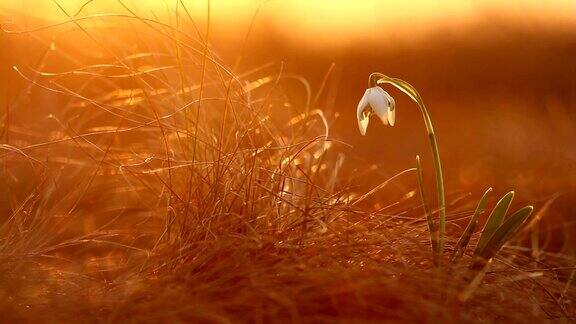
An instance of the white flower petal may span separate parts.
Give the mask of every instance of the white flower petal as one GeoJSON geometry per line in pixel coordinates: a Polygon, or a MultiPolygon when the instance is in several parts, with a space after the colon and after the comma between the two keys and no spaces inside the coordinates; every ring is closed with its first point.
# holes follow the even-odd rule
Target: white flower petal
{"type": "Polygon", "coordinates": [[[368,99],[370,92],[368,88],[358,104],[357,111],[357,117],[358,121],[359,129],[362,135],[366,135],[366,130],[368,126],[369,120],[369,116],[364,114],[364,110],[369,106],[369,101],[368,99]]]}
{"type": "Polygon", "coordinates": [[[368,116],[364,117],[364,115],[362,118],[358,119],[358,123],[360,132],[363,137],[366,133],[366,132],[369,122],[369,118],[368,116]]]}
{"type": "Polygon", "coordinates": [[[357,107],[357,116],[359,128],[362,135],[365,136],[369,121],[370,113],[373,112],[380,118],[384,125],[389,125],[394,126],[395,122],[395,101],[390,95],[379,86],[375,86],[366,90],[357,107]]]}
{"type": "Polygon", "coordinates": [[[388,111],[387,115],[388,121],[390,126],[394,126],[395,122],[395,101],[392,96],[390,96],[387,92],[386,95],[389,103],[388,107],[388,111]]]}
{"type": "Polygon", "coordinates": [[[370,105],[376,114],[385,125],[389,125],[388,116],[388,108],[389,104],[388,95],[383,89],[378,86],[368,89],[371,91],[369,97],[370,101],[370,105]]]}

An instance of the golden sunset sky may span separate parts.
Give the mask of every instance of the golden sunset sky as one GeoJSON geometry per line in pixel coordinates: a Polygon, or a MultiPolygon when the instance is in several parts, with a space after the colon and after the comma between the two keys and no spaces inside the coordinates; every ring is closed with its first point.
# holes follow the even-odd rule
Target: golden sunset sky
{"type": "MultiPolygon", "coordinates": [[[[211,10],[211,25],[215,34],[240,34],[247,29],[255,15],[258,22],[265,21],[266,26],[294,40],[320,44],[329,43],[344,43],[360,40],[383,40],[388,36],[409,35],[415,38],[421,37],[427,33],[445,27],[454,29],[475,23],[489,15],[515,20],[522,24],[536,28],[547,25],[551,25],[569,28],[576,26],[576,1],[557,0],[553,1],[523,0],[506,1],[490,0],[475,1],[457,0],[446,0],[428,1],[424,0],[402,1],[380,0],[358,0],[354,1],[338,0],[270,0],[266,1],[244,0],[211,0],[210,4],[211,10]]],[[[56,6],[56,1],[71,15],[78,14],[78,16],[102,13],[126,13],[118,0],[0,0],[0,10],[4,23],[23,24],[17,14],[31,18],[40,18],[52,22],[64,21],[68,17],[56,6]],[[80,13],[77,11],[85,5],[80,13]]],[[[184,16],[182,2],[199,26],[205,22],[208,1],[198,0],[122,0],[126,5],[142,16],[169,20],[174,18],[173,14],[177,9],[184,16]]]]}

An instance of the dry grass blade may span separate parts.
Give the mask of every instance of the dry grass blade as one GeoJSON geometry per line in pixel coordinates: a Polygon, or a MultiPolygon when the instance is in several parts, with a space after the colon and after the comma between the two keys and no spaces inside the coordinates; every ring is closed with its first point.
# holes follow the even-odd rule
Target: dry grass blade
{"type": "Polygon", "coordinates": [[[484,263],[480,269],[481,270],[477,272],[473,278],[463,291],[458,295],[458,300],[462,302],[467,302],[478,288],[482,282],[493,260],[489,260],[484,263]]]}
{"type": "Polygon", "coordinates": [[[452,256],[452,262],[458,262],[462,256],[465,252],[471,238],[478,223],[479,217],[484,211],[487,203],[488,198],[491,193],[493,189],[489,187],[485,192],[478,203],[474,213],[469,222],[466,228],[457,243],[454,249],[452,256]]]}
{"type": "Polygon", "coordinates": [[[485,225],[480,238],[478,242],[476,247],[475,254],[478,255],[486,246],[491,237],[504,221],[504,218],[508,210],[514,196],[514,191],[510,191],[500,199],[492,211],[485,225]]]}

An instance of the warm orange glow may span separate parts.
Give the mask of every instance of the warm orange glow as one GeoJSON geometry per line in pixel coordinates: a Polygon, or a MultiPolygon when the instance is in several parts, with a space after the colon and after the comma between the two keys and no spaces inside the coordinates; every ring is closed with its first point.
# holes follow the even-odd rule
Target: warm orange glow
{"type": "MultiPolygon", "coordinates": [[[[211,24],[216,32],[242,34],[254,16],[258,12],[257,20],[264,20],[271,26],[297,41],[308,41],[312,43],[340,44],[355,40],[380,40],[401,35],[417,36],[439,27],[457,27],[476,22],[486,14],[494,13],[518,20],[542,24],[567,24],[571,26],[575,24],[576,1],[556,1],[551,5],[537,0],[503,2],[494,0],[472,1],[451,0],[431,1],[427,0],[397,1],[361,0],[357,1],[341,0],[319,0],[315,1],[303,0],[276,1],[232,0],[212,0],[211,5],[211,24]]],[[[126,0],[125,4],[136,10],[138,15],[163,19],[174,19],[173,14],[177,10],[184,16],[182,2],[193,18],[199,23],[205,20],[208,1],[183,1],[176,5],[177,1],[170,2],[154,0],[126,0]]],[[[24,13],[29,16],[54,21],[61,21],[67,17],[51,0],[0,0],[0,10],[24,13]]],[[[118,1],[108,0],[89,2],[85,0],[61,0],[57,2],[72,16],[85,4],[80,15],[105,12],[114,13],[126,13],[118,1]]]]}
{"type": "Polygon", "coordinates": [[[574,218],[576,195],[576,59],[576,0],[13,0],[0,0],[0,308],[3,322],[192,322],[260,323],[373,322],[512,322],[535,323],[576,319],[576,229],[574,218]]]}

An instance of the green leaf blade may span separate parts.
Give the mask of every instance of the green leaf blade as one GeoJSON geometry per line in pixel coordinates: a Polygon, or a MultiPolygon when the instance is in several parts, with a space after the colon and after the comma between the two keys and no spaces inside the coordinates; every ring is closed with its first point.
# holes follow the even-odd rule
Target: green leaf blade
{"type": "Polygon", "coordinates": [[[457,262],[463,255],[466,250],[470,240],[477,226],[480,214],[484,211],[487,204],[488,199],[493,190],[492,188],[488,188],[483,195],[479,201],[473,215],[470,220],[466,228],[457,243],[454,249],[452,256],[452,262],[457,262]]]}
{"type": "Polygon", "coordinates": [[[521,227],[526,221],[533,212],[533,206],[527,206],[517,211],[501,225],[490,239],[487,244],[484,250],[478,255],[487,260],[493,258],[496,254],[502,247],[505,244],[511,239],[514,234],[516,234],[521,227]]]}
{"type": "Polygon", "coordinates": [[[502,224],[505,216],[512,202],[514,195],[514,191],[510,191],[500,199],[492,211],[485,225],[480,238],[476,246],[475,255],[481,255],[491,237],[502,224]]]}
{"type": "Polygon", "coordinates": [[[438,254],[438,229],[432,218],[428,204],[426,198],[423,182],[423,175],[420,156],[418,154],[416,157],[416,163],[418,186],[421,200],[423,208],[427,222],[429,231],[432,250],[434,259],[434,263],[437,264],[439,255],[438,254]]]}

